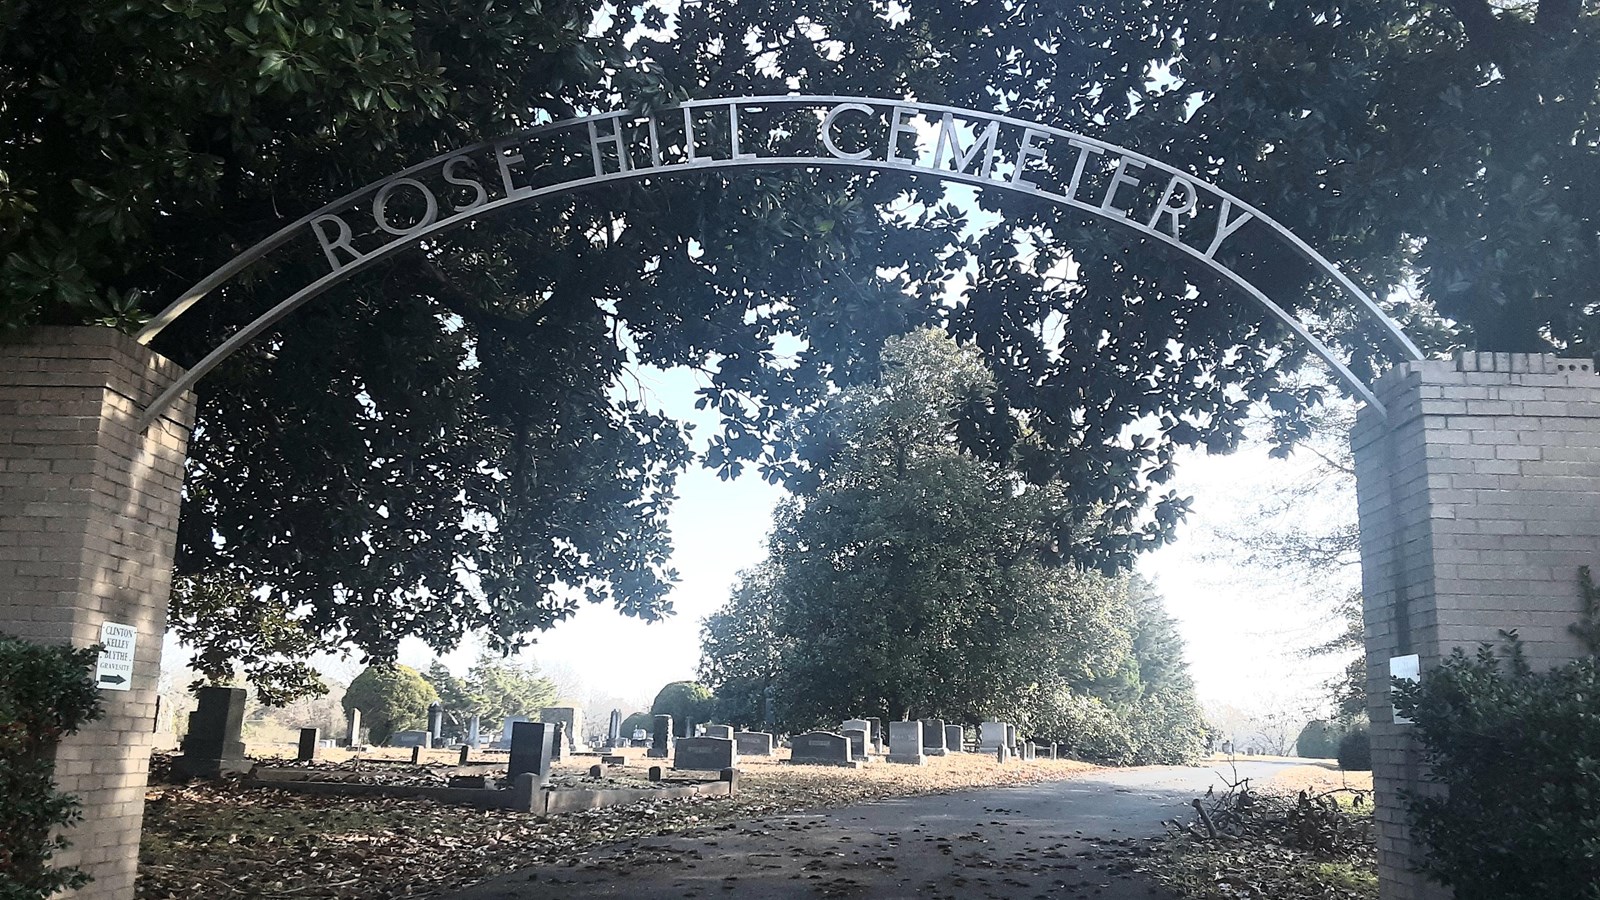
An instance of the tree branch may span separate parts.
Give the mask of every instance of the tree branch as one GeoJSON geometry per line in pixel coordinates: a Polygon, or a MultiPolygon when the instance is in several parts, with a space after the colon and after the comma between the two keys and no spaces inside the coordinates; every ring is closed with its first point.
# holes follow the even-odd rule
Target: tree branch
{"type": "Polygon", "coordinates": [[[421,257],[415,257],[415,271],[424,277],[434,289],[430,292],[440,304],[476,328],[493,330],[519,336],[531,335],[542,323],[542,317],[528,317],[520,319],[513,319],[483,310],[477,303],[476,298],[461,287],[433,262],[421,257]]]}
{"type": "Polygon", "coordinates": [[[1540,0],[1535,17],[1535,24],[1541,34],[1550,37],[1557,37],[1571,33],[1577,25],[1582,10],[1582,0],[1540,0]]]}
{"type": "Polygon", "coordinates": [[[1447,0],[1447,5],[1461,23],[1470,45],[1487,58],[1497,63],[1502,63],[1501,55],[1504,50],[1504,25],[1495,14],[1488,0],[1447,0]]]}

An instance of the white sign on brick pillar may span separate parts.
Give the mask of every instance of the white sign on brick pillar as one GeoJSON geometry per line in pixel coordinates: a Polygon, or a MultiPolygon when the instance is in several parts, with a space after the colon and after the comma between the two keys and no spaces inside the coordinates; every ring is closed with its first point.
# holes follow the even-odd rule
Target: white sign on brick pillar
{"type": "Polygon", "coordinates": [[[133,626],[105,621],[101,626],[100,641],[102,648],[98,658],[96,673],[96,685],[103,690],[130,691],[132,684],[137,630],[133,626]]]}

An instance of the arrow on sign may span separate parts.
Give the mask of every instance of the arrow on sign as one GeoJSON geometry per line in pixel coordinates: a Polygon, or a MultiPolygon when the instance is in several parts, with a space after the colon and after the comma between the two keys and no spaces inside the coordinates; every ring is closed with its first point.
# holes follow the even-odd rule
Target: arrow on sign
{"type": "Polygon", "coordinates": [[[123,684],[127,679],[120,675],[101,675],[99,679],[100,683],[123,684]]]}

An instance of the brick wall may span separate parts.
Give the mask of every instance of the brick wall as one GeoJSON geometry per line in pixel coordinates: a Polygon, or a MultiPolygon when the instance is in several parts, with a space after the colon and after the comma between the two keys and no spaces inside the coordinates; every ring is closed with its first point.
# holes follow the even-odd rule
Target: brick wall
{"type": "Polygon", "coordinates": [[[1352,436],[1357,470],[1369,688],[1379,840],[1381,896],[1386,900],[1437,900],[1450,894],[1406,871],[1417,851],[1406,830],[1398,791],[1425,789],[1407,725],[1395,725],[1388,697],[1388,659],[1413,652],[1421,657],[1423,675],[1455,646],[1470,650],[1505,629],[1518,629],[1536,666],[1572,659],[1581,648],[1567,630],[1582,608],[1576,581],[1579,566],[1600,564],[1600,383],[1589,360],[1562,360],[1549,355],[1468,353],[1455,360],[1407,363],[1386,374],[1374,387],[1390,414],[1386,423],[1370,409],[1363,410],[1352,436]]]}
{"type": "Polygon", "coordinates": [[[193,408],[190,396],[141,434],[133,430],[140,410],[182,373],[178,367],[117,332],[101,328],[45,328],[31,333],[24,344],[0,344],[0,631],[36,641],[86,647],[98,641],[103,621],[132,625],[138,629],[131,691],[102,691],[106,715],[63,743],[57,754],[57,784],[82,800],[84,821],[66,834],[74,845],[58,862],[82,866],[96,881],[75,896],[100,900],[132,900],[179,508],[183,465],[193,408]]]}

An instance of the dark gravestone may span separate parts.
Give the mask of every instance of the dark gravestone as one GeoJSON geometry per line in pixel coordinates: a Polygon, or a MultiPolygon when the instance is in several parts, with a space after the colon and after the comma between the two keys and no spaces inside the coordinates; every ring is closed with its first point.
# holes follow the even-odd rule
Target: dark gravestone
{"type": "Polygon", "coordinates": [[[861,761],[855,758],[851,751],[851,744],[849,739],[843,735],[825,732],[811,732],[791,738],[791,750],[789,762],[795,764],[841,766],[855,768],[861,766],[861,761]]]}
{"type": "Polygon", "coordinates": [[[300,729],[297,749],[297,761],[313,761],[317,759],[319,751],[320,732],[319,728],[312,727],[300,729]]]}
{"type": "Polygon", "coordinates": [[[732,726],[724,725],[707,725],[704,736],[709,737],[727,739],[731,740],[733,737],[733,730],[732,726]]]}
{"type": "Polygon", "coordinates": [[[946,740],[945,740],[947,752],[952,753],[959,753],[963,752],[964,733],[962,727],[958,725],[945,725],[946,740]]]}
{"type": "Polygon", "coordinates": [[[765,732],[748,732],[740,731],[733,735],[737,752],[741,755],[768,757],[773,755],[774,740],[772,734],[765,732]]]}
{"type": "Polygon", "coordinates": [[[243,718],[247,694],[245,689],[208,686],[197,691],[198,706],[190,715],[188,732],[182,743],[182,756],[173,766],[181,777],[216,777],[248,771],[250,767],[241,738],[243,718]]]}
{"type": "Polygon", "coordinates": [[[608,736],[606,745],[607,749],[622,746],[621,728],[622,716],[620,709],[612,709],[608,725],[608,736]]]}
{"type": "Polygon", "coordinates": [[[868,757],[867,737],[869,733],[866,729],[848,728],[843,731],[844,736],[849,740],[852,759],[865,761],[868,757]]]}
{"type": "Polygon", "coordinates": [[[622,755],[611,755],[602,755],[601,760],[602,764],[609,766],[621,766],[626,765],[626,757],[622,755]]]}
{"type": "Polygon", "coordinates": [[[653,722],[653,742],[647,753],[649,758],[665,758],[669,756],[671,751],[673,720],[671,715],[655,715],[653,722]]]}
{"type": "Polygon", "coordinates": [[[674,750],[674,768],[682,770],[711,770],[716,771],[737,766],[737,752],[732,738],[700,737],[679,739],[674,750]]]}
{"type": "Polygon", "coordinates": [[[410,760],[412,765],[419,765],[422,761],[422,756],[424,748],[421,746],[413,746],[410,760]]]}
{"type": "Polygon", "coordinates": [[[932,756],[942,756],[946,754],[945,722],[941,719],[922,720],[922,750],[925,755],[932,756]]]}
{"type": "Polygon", "coordinates": [[[663,767],[659,766],[651,766],[648,770],[648,780],[652,782],[660,782],[663,778],[663,767]]]}
{"type": "Polygon", "coordinates": [[[435,702],[428,707],[428,724],[427,728],[430,738],[430,746],[441,744],[444,713],[442,704],[435,702]]]}
{"type": "Polygon", "coordinates": [[[462,766],[467,765],[473,745],[465,744],[460,747],[457,765],[462,766]]]}
{"type": "Polygon", "coordinates": [[[559,761],[562,759],[564,747],[566,739],[564,723],[560,722],[553,723],[540,723],[550,725],[553,729],[553,761],[559,761]]]}
{"type": "Polygon", "coordinates": [[[517,722],[512,725],[510,753],[507,769],[508,778],[515,780],[518,775],[526,773],[534,775],[541,786],[548,780],[555,751],[555,726],[543,723],[517,722]]]}

